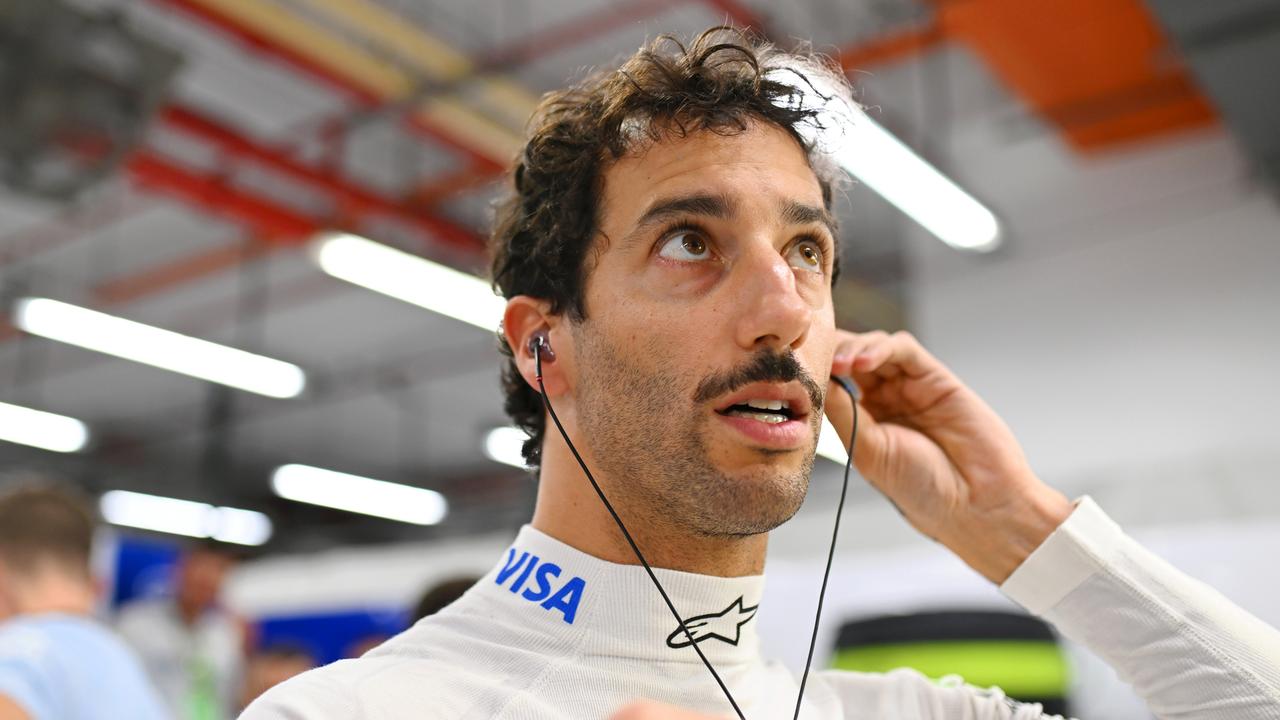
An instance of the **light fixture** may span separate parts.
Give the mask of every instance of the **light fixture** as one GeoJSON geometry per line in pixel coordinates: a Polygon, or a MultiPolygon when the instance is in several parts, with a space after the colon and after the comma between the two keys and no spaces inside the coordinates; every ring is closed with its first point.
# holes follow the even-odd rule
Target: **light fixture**
{"type": "Polygon", "coordinates": [[[495,294],[489,284],[480,278],[350,233],[326,232],[318,236],[311,248],[312,256],[325,273],[371,290],[493,332],[499,327],[506,304],[505,300],[495,294]]]}
{"type": "Polygon", "coordinates": [[[270,520],[264,513],[231,507],[219,507],[200,502],[121,490],[111,490],[102,495],[99,506],[103,516],[111,524],[200,538],[211,538],[223,542],[255,546],[263,544],[272,536],[273,528],[270,520]]]}
{"type": "Polygon", "coordinates": [[[280,497],[300,502],[420,525],[432,525],[442,521],[447,514],[448,507],[444,496],[432,490],[358,476],[300,464],[287,464],[276,469],[271,480],[273,490],[280,497]]]}
{"type": "Polygon", "coordinates": [[[88,443],[89,432],[85,423],[73,418],[52,413],[0,402],[0,440],[22,444],[47,450],[66,453],[80,451],[88,443]]]}
{"type": "Polygon", "coordinates": [[[840,465],[846,464],[848,457],[847,447],[840,438],[839,434],[829,420],[824,415],[819,435],[816,451],[817,456],[824,457],[840,465]]]}
{"type": "Polygon", "coordinates": [[[999,222],[990,210],[859,109],[846,128],[844,136],[835,141],[833,156],[841,166],[945,243],[957,249],[984,252],[994,250],[1001,241],[999,222]]]}
{"type": "Polygon", "coordinates": [[[44,298],[21,298],[14,304],[14,325],[29,333],[209,381],[276,398],[291,398],[301,393],[305,385],[305,373],[296,365],[55,300],[44,298]]]}
{"type": "Polygon", "coordinates": [[[514,427],[505,426],[495,428],[489,431],[484,439],[483,450],[485,455],[491,460],[523,469],[527,467],[522,451],[523,444],[529,437],[525,431],[514,427]]]}
{"type": "MultiPolygon", "coordinates": [[[[867,115],[848,94],[848,87],[832,88],[819,74],[798,68],[804,80],[800,82],[796,93],[779,100],[779,104],[796,109],[817,110],[817,123],[803,123],[797,128],[801,135],[848,172],[948,245],[958,249],[981,252],[993,251],[1001,242],[1000,225],[994,213],[867,115]]],[[[769,71],[778,81],[795,85],[794,67],[769,71]]]]}

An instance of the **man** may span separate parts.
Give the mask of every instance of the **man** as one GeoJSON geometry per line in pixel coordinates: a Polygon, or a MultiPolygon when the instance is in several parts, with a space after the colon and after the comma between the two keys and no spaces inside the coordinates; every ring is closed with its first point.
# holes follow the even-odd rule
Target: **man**
{"type": "Polygon", "coordinates": [[[173,597],[138,601],[123,607],[116,625],[121,634],[140,655],[151,678],[161,692],[175,717],[185,720],[221,720],[234,716],[241,700],[245,633],[240,621],[219,607],[220,592],[226,577],[239,558],[226,546],[209,541],[186,548],[174,570],[173,597]]]}
{"type": "Polygon", "coordinates": [[[140,664],[126,646],[93,617],[97,592],[88,566],[95,522],[81,502],[71,494],[43,484],[25,484],[0,495],[0,720],[159,720],[168,717],[140,664]]]}
{"type": "Polygon", "coordinates": [[[410,623],[415,623],[423,618],[433,615],[447,607],[463,596],[465,592],[478,582],[479,578],[472,576],[457,576],[435,583],[421,595],[415,604],[411,612],[410,623]]]}
{"type": "MultiPolygon", "coordinates": [[[[638,699],[658,700],[687,710],[642,705],[622,711],[633,717],[684,717],[686,711],[757,718],[791,717],[799,683],[785,668],[760,658],[754,618],[761,594],[767,533],[794,515],[806,492],[822,412],[849,442],[852,400],[826,378],[851,375],[864,394],[856,447],[857,468],[922,532],[944,544],[1015,599],[1108,659],[1166,718],[1280,718],[1280,634],[1137,547],[1086,498],[1075,505],[1037,479],[1009,430],[980,399],[908,335],[850,334],[834,328],[831,288],[836,269],[836,233],[830,211],[836,175],[818,150],[803,141],[812,110],[796,104],[796,87],[841,87],[838,77],[807,59],[720,30],[706,33],[687,49],[664,42],[641,50],[621,67],[544,98],[513,174],[514,196],[498,210],[493,278],[508,301],[501,332],[510,360],[504,377],[508,413],[531,434],[524,453],[540,478],[536,513],[489,574],[455,604],[363,657],[304,674],[269,693],[247,711],[245,718],[603,718],[638,699]],[[680,628],[549,417],[537,390],[541,384],[567,435],[641,549],[686,625],[680,628]],[[723,692],[698,654],[716,670],[723,692]]],[[[1011,703],[999,692],[931,682],[911,671],[883,675],[823,671],[808,680],[801,718],[1018,720],[1043,717],[1039,707],[1011,703]]],[[[809,633],[808,618],[796,617],[797,633],[809,633]]]]}
{"type": "Polygon", "coordinates": [[[311,651],[302,646],[288,643],[279,643],[263,647],[250,654],[245,663],[244,679],[240,707],[244,707],[271,688],[291,678],[315,667],[316,663],[311,651]]]}

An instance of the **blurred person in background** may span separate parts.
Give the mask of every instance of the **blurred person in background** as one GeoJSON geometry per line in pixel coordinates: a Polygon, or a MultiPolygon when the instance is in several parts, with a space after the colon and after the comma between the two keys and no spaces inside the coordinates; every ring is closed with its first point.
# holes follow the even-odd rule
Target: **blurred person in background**
{"type": "Polygon", "coordinates": [[[245,662],[243,689],[240,707],[245,707],[266,691],[290,678],[315,667],[316,663],[314,656],[308,649],[300,645],[282,643],[267,646],[250,653],[245,662]]]}
{"type": "Polygon", "coordinates": [[[424,618],[435,614],[453,603],[464,595],[466,591],[476,584],[480,578],[469,576],[462,576],[449,579],[435,584],[425,591],[413,608],[410,625],[424,618]]]}
{"type": "Polygon", "coordinates": [[[0,720],[160,720],[170,717],[135,654],[108,628],[93,616],[98,593],[89,565],[95,522],[82,500],[69,490],[33,480],[21,482],[0,494],[0,720]]]}
{"type": "MultiPolygon", "coordinates": [[[[425,591],[410,610],[408,621],[410,626],[424,618],[435,614],[462,597],[469,588],[475,585],[479,578],[472,576],[460,576],[433,584],[425,591]]],[[[374,634],[360,637],[349,645],[344,653],[344,657],[351,658],[360,657],[388,640],[390,636],[383,634],[374,634]]]]}
{"type": "MultiPolygon", "coordinates": [[[[831,211],[841,171],[806,135],[820,105],[806,88],[852,98],[841,73],[811,55],[789,53],[733,30],[712,29],[687,47],[665,38],[639,50],[622,65],[542,97],[495,223],[493,277],[507,303],[501,329],[506,410],[529,435],[523,454],[539,478],[534,515],[485,578],[455,603],[363,656],[303,674],[269,692],[247,709],[245,720],[312,718],[602,718],[640,697],[687,709],[633,706],[630,717],[675,718],[693,712],[723,717],[870,720],[1031,720],[1048,718],[1039,704],[1013,702],[1001,692],[900,669],[884,674],[829,670],[814,673],[799,706],[800,677],[761,656],[757,625],[769,533],[795,515],[806,495],[824,413],[853,454],[858,470],[919,532],[943,545],[1009,596],[1109,662],[1160,717],[1181,720],[1271,720],[1280,717],[1280,633],[1138,545],[1087,496],[1074,503],[1039,479],[1009,428],[981,398],[908,334],[852,333],[835,328],[832,287],[837,275],[837,230],[831,211]],[[850,377],[861,391],[855,436],[854,401],[831,376],[850,377]],[[582,468],[587,467],[612,505],[607,509],[582,468]],[[637,547],[654,568],[638,566],[637,547]]],[[[807,640],[812,617],[801,615],[795,627],[807,640]]]]}
{"type": "Polygon", "coordinates": [[[243,623],[219,605],[224,579],[238,562],[239,556],[228,546],[210,540],[186,547],[174,570],[172,596],[136,601],[125,606],[116,618],[119,632],[141,657],[148,672],[176,717],[182,720],[223,720],[233,716],[239,706],[247,634],[243,623]]]}

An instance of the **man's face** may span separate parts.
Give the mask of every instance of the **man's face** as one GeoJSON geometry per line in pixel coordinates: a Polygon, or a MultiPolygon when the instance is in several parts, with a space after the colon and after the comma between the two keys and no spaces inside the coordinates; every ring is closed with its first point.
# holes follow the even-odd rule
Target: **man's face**
{"type": "Polygon", "coordinates": [[[234,565],[234,560],[228,556],[204,550],[197,549],[191,551],[183,557],[179,569],[176,592],[179,602],[194,610],[203,610],[214,605],[217,601],[225,578],[234,565]]]}
{"type": "Polygon", "coordinates": [[[704,131],[666,139],[612,164],[605,172],[596,254],[587,258],[586,320],[572,324],[578,377],[574,391],[581,432],[631,513],[651,522],[668,523],[710,536],[743,536],[769,531],[792,516],[803,500],[812,466],[834,338],[830,281],[836,246],[818,182],[797,142],[781,128],[758,122],[741,134],[726,136],[704,131]]]}

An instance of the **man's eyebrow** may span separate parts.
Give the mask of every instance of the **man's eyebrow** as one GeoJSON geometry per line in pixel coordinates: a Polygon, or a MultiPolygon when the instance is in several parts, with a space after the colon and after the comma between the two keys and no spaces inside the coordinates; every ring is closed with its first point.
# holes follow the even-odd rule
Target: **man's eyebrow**
{"type": "Polygon", "coordinates": [[[727,196],[722,194],[697,194],[695,195],[683,196],[660,199],[651,204],[640,217],[629,235],[634,236],[651,226],[675,217],[685,215],[699,215],[722,219],[727,219],[732,215],[734,202],[727,196]]]}
{"type": "Polygon", "coordinates": [[[792,200],[782,202],[781,217],[785,223],[798,225],[819,223],[825,225],[833,237],[838,237],[836,220],[825,208],[812,206],[792,200]]]}

